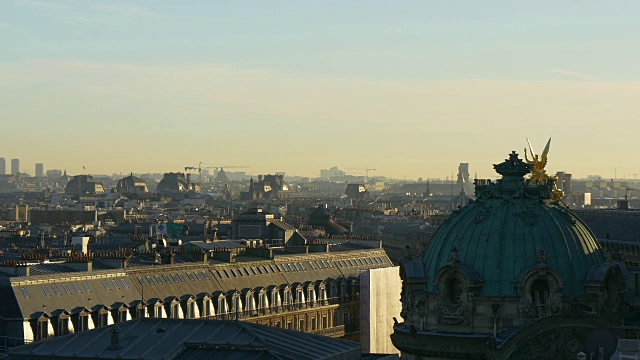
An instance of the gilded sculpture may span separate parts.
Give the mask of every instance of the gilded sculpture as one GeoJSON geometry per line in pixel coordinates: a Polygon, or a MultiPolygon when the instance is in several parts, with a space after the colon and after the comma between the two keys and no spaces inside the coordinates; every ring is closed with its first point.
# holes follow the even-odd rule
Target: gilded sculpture
{"type": "Polygon", "coordinates": [[[529,140],[527,139],[532,159],[530,160],[527,155],[527,149],[524,150],[525,162],[532,166],[531,173],[531,177],[527,180],[529,184],[541,185],[551,183],[552,200],[559,200],[562,198],[563,194],[562,190],[558,189],[556,185],[557,177],[550,177],[546,172],[546,168],[551,139],[550,137],[541,155],[540,156],[535,153],[529,140]]]}

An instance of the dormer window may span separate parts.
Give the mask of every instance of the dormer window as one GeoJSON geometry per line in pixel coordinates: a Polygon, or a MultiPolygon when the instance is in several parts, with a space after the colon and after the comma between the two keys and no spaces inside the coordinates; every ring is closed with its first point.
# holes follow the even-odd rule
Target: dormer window
{"type": "Polygon", "coordinates": [[[48,336],[48,330],[49,322],[47,318],[41,318],[43,319],[38,319],[37,324],[37,339],[40,340],[46,339],[48,336]]]}
{"type": "Polygon", "coordinates": [[[281,298],[279,292],[278,293],[277,289],[273,289],[271,295],[271,306],[273,311],[277,313],[279,311],[282,301],[281,303],[281,298]]]}
{"type": "Polygon", "coordinates": [[[262,314],[266,314],[268,312],[269,306],[268,296],[265,290],[259,293],[259,304],[258,306],[262,314]]]}
{"type": "Polygon", "coordinates": [[[205,299],[204,301],[203,299],[203,308],[202,315],[203,317],[207,317],[211,316],[210,306],[211,302],[210,301],[205,299]]]}
{"type": "Polygon", "coordinates": [[[296,292],[296,303],[298,308],[301,308],[305,306],[306,304],[305,296],[304,292],[302,288],[299,288],[296,292]]]}
{"type": "Polygon", "coordinates": [[[293,303],[294,303],[293,294],[290,288],[288,288],[288,287],[284,289],[283,295],[283,304],[286,310],[291,310],[293,303]]]}
{"type": "Polygon", "coordinates": [[[123,322],[127,321],[127,309],[123,307],[121,310],[118,310],[118,322],[123,322]]]}
{"type": "Polygon", "coordinates": [[[70,319],[67,317],[64,318],[60,317],[58,321],[58,335],[64,335],[69,334],[69,323],[70,319]]]}
{"type": "Polygon", "coordinates": [[[84,313],[83,313],[79,315],[79,318],[77,331],[82,331],[89,330],[89,318],[88,314],[84,313]]]}
{"type": "Polygon", "coordinates": [[[101,310],[98,315],[99,322],[98,326],[100,326],[100,327],[109,325],[108,322],[108,312],[101,310]]]}
{"type": "Polygon", "coordinates": [[[171,318],[175,318],[175,319],[179,318],[180,311],[179,304],[173,304],[171,307],[171,318]]]}
{"type": "Polygon", "coordinates": [[[218,300],[218,306],[217,313],[220,314],[227,314],[228,312],[228,310],[226,302],[224,297],[219,297],[218,300]]]}

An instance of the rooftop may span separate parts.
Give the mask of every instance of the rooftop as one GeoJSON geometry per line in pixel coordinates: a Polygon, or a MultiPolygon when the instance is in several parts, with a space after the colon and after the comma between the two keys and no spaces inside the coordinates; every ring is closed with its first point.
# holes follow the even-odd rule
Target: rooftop
{"type": "Polygon", "coordinates": [[[53,338],[48,340],[14,348],[10,352],[9,359],[44,359],[59,358],[92,359],[96,358],[111,359],[243,359],[249,358],[257,359],[360,359],[361,345],[350,341],[334,339],[306,333],[244,322],[217,320],[193,320],[144,318],[115,325],[53,338]]]}

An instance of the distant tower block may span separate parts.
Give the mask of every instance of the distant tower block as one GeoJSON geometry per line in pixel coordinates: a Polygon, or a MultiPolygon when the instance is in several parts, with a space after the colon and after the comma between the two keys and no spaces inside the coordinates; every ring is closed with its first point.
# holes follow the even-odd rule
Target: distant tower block
{"type": "Polygon", "coordinates": [[[6,162],[5,158],[0,158],[0,175],[5,175],[6,173],[6,162]]]}
{"type": "Polygon", "coordinates": [[[562,190],[565,195],[568,195],[572,194],[572,188],[571,184],[572,180],[572,174],[564,172],[557,172],[556,175],[557,180],[556,184],[559,189],[562,190]]]}
{"type": "Polygon", "coordinates": [[[12,175],[16,175],[19,173],[20,169],[20,163],[19,159],[12,159],[11,162],[11,173],[12,175]]]}
{"type": "Polygon", "coordinates": [[[463,189],[468,192],[470,186],[469,175],[469,164],[467,163],[460,163],[458,170],[457,179],[457,184],[458,188],[463,189]]]}
{"type": "Polygon", "coordinates": [[[44,167],[42,163],[36,163],[35,166],[35,176],[39,178],[42,178],[44,175],[44,167]]]}

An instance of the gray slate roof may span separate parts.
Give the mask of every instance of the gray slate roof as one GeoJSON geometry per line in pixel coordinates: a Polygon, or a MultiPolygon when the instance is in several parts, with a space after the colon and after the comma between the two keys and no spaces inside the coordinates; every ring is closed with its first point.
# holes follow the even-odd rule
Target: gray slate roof
{"type": "Polygon", "coordinates": [[[211,294],[251,288],[274,286],[284,286],[311,281],[320,281],[330,279],[355,277],[363,270],[375,268],[384,268],[393,266],[383,249],[362,250],[292,255],[278,255],[272,260],[247,261],[243,262],[211,264],[198,263],[129,267],[125,269],[95,270],[91,272],[69,272],[21,277],[13,277],[0,282],[0,295],[4,294],[0,314],[6,318],[34,318],[36,313],[44,311],[48,313],[63,309],[71,312],[78,307],[90,308],[97,305],[103,305],[112,308],[122,302],[132,305],[143,297],[147,303],[154,298],[164,301],[173,295],[180,298],[186,295],[198,296],[204,293],[211,294]]]}
{"type": "Polygon", "coordinates": [[[243,359],[247,358],[266,359],[360,359],[361,347],[358,343],[261,325],[238,321],[159,319],[146,318],[58,337],[19,347],[10,350],[10,359],[54,359],[58,358],[91,359],[97,358],[110,359],[243,359]],[[117,329],[117,346],[112,346],[113,329],[117,329]]]}

